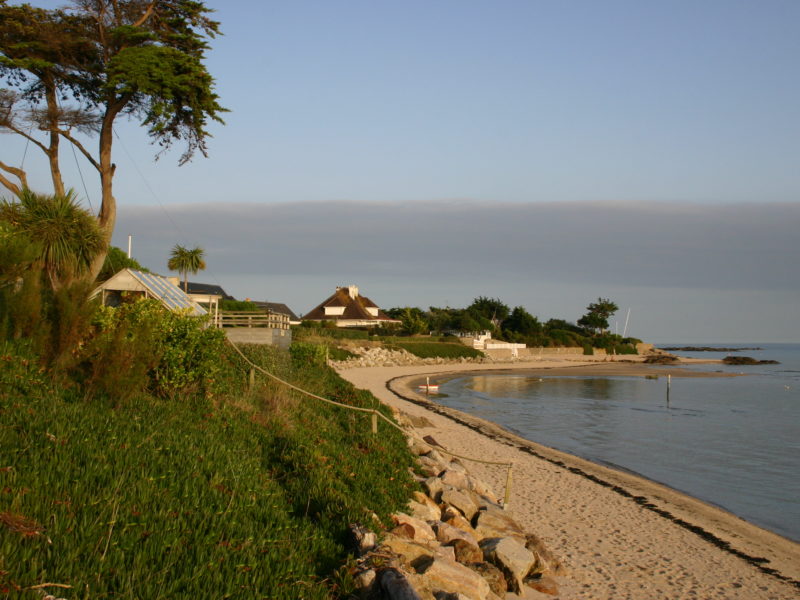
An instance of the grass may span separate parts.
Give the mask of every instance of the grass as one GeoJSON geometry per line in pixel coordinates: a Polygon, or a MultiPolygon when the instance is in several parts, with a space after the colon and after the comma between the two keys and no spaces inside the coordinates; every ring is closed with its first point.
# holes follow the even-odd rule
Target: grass
{"type": "Polygon", "coordinates": [[[396,342],[386,347],[403,349],[416,356],[422,358],[445,358],[449,359],[460,358],[475,358],[483,356],[482,352],[459,343],[427,342],[396,342]]]}
{"type": "MultiPolygon", "coordinates": [[[[326,598],[335,593],[336,569],[347,559],[347,524],[357,521],[369,524],[372,511],[385,521],[391,512],[404,506],[414,487],[407,469],[412,463],[402,434],[383,424],[377,437],[370,434],[369,415],[332,407],[286,391],[260,376],[252,390],[247,387],[246,368],[239,357],[225,356],[220,381],[229,394],[214,402],[196,399],[179,402],[140,397],[113,407],[110,402],[85,401],[50,382],[32,357],[6,347],[0,358],[0,540],[0,594],[22,598],[41,598],[36,586],[46,583],[69,585],[70,589],[44,588],[45,592],[76,598],[212,597],[217,598],[326,598]]],[[[380,404],[369,393],[356,390],[325,366],[293,363],[287,353],[264,347],[245,348],[252,360],[310,390],[351,405],[376,407],[380,404]]]]}

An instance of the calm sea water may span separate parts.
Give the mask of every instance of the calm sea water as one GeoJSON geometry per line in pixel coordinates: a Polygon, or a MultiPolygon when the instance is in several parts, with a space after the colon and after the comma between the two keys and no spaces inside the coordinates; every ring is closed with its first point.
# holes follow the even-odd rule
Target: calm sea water
{"type": "MultiPolygon", "coordinates": [[[[670,400],[667,405],[667,380],[632,377],[490,375],[459,377],[440,386],[441,403],[499,424],[527,439],[601,463],[636,473],[726,509],[742,518],[800,542],[800,344],[745,344],[762,347],[761,351],[743,351],[735,354],[781,361],[778,365],[741,366],[697,365],[687,369],[747,373],[748,377],[722,378],[672,378],[670,400]]],[[[678,353],[684,356],[703,358],[724,358],[726,352],[678,353]]]]}

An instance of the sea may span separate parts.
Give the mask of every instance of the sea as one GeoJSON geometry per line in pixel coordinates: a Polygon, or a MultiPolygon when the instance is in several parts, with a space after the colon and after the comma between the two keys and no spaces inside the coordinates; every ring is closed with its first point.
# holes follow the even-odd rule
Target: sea
{"type": "MultiPolygon", "coordinates": [[[[722,359],[729,354],[776,361],[780,364],[741,366],[710,364],[686,366],[681,369],[746,374],[742,377],[668,378],[531,375],[527,374],[477,375],[454,378],[440,384],[438,403],[490,420],[527,439],[611,467],[637,474],[725,509],[753,523],[796,541],[800,541],[800,344],[690,344],[720,348],[761,348],[754,350],[674,353],[691,358],[722,359]]],[[[662,344],[657,347],[689,346],[689,344],[662,344]]]]}

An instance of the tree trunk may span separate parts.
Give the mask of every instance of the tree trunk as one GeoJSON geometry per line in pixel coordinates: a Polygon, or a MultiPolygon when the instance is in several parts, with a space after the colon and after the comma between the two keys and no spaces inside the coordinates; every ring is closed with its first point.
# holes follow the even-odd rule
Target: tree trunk
{"type": "Polygon", "coordinates": [[[113,195],[113,179],[116,166],[111,162],[113,137],[113,126],[115,118],[125,105],[125,101],[113,101],[108,103],[107,108],[102,120],[99,141],[99,171],[101,182],[102,201],[98,217],[98,221],[106,247],[93,261],[89,275],[92,280],[96,279],[103,265],[110,246],[116,219],[116,201],[113,195]]]}
{"type": "Polygon", "coordinates": [[[65,195],[65,190],[59,164],[59,154],[60,136],[58,132],[59,123],[58,118],[59,110],[57,102],[55,86],[51,77],[47,77],[44,81],[47,108],[48,112],[47,123],[50,138],[47,153],[53,185],[54,193],[59,196],[65,195]]]}

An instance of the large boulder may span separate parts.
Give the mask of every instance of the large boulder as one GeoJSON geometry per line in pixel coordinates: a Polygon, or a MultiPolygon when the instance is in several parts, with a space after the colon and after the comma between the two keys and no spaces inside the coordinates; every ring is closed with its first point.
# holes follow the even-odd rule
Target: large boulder
{"type": "Polygon", "coordinates": [[[474,528],[478,539],[502,537],[512,537],[517,538],[523,546],[526,542],[526,534],[511,516],[503,510],[492,506],[488,506],[481,510],[476,517],[474,528]]]}
{"type": "Polygon", "coordinates": [[[428,496],[437,502],[440,501],[441,494],[444,489],[444,485],[442,481],[439,477],[429,477],[422,482],[422,485],[428,496]]]}
{"type": "Polygon", "coordinates": [[[435,559],[419,572],[435,595],[437,591],[452,593],[460,593],[471,600],[486,600],[491,592],[489,585],[484,578],[474,571],[454,561],[449,561],[442,559],[435,559]]]}
{"type": "Polygon", "coordinates": [[[508,588],[506,578],[502,571],[497,567],[487,562],[481,561],[468,564],[466,566],[480,575],[486,580],[489,585],[492,592],[500,597],[504,597],[508,588]]]}
{"type": "Polygon", "coordinates": [[[505,576],[510,590],[520,595],[523,591],[524,581],[535,561],[535,556],[521,543],[516,539],[508,537],[504,538],[491,538],[482,540],[480,544],[485,560],[493,564],[502,570],[505,576]]]}
{"type": "Polygon", "coordinates": [[[439,476],[445,486],[449,486],[463,490],[467,490],[470,488],[467,474],[463,471],[462,471],[449,468],[442,472],[439,476]]]}
{"type": "Polygon", "coordinates": [[[457,539],[452,542],[451,546],[454,551],[454,557],[456,561],[467,566],[470,563],[479,562],[483,562],[483,553],[477,544],[474,544],[462,539],[457,539]]]}
{"type": "MultiPolygon", "coordinates": [[[[449,544],[457,540],[462,540],[478,547],[478,539],[468,530],[463,529],[446,522],[440,521],[432,525],[437,537],[438,541],[443,544],[449,544]]],[[[469,526],[464,518],[464,523],[469,526]]]]}
{"type": "Polygon", "coordinates": [[[478,506],[469,493],[452,487],[445,487],[441,497],[441,502],[449,505],[459,510],[467,520],[471,520],[478,511],[478,506]]]}
{"type": "Polygon", "coordinates": [[[418,491],[413,494],[414,500],[409,502],[409,509],[413,516],[425,521],[439,521],[441,518],[441,509],[430,497],[418,491]]]}
{"type": "Polygon", "coordinates": [[[541,574],[566,575],[566,570],[559,559],[550,550],[546,548],[543,542],[534,534],[527,534],[525,545],[527,549],[534,553],[536,557],[536,562],[531,571],[532,574],[543,573],[541,574]]]}
{"type": "Polygon", "coordinates": [[[411,539],[418,541],[431,541],[436,540],[436,535],[430,525],[426,522],[418,518],[413,517],[404,513],[396,513],[391,517],[398,526],[407,526],[411,528],[412,532],[411,539]]]}

